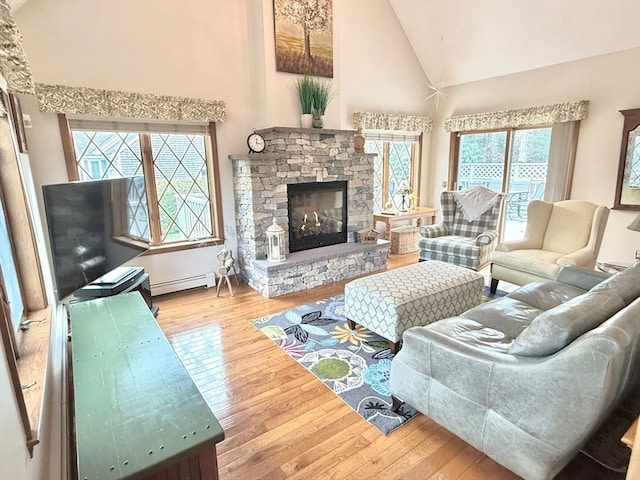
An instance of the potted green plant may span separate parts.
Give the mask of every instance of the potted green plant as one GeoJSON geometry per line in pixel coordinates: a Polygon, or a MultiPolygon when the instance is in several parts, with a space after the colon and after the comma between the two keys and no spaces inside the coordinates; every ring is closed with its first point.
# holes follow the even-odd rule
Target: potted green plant
{"type": "Polygon", "coordinates": [[[304,128],[311,128],[313,119],[312,110],[313,112],[313,100],[314,80],[306,75],[297,79],[295,85],[299,100],[302,113],[301,116],[301,126],[304,128]]]}
{"type": "Polygon", "coordinates": [[[313,80],[313,91],[312,96],[313,102],[313,121],[312,126],[315,128],[323,128],[323,116],[332,95],[331,86],[331,82],[324,82],[320,80],[313,80]]]}

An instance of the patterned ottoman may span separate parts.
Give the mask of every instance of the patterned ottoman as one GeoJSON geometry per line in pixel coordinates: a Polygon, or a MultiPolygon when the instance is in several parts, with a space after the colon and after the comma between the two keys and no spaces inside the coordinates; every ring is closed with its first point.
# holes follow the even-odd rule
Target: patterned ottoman
{"type": "Polygon", "coordinates": [[[475,271],[440,261],[424,261],[416,264],[368,276],[349,282],[345,286],[345,314],[352,329],[357,323],[388,339],[391,351],[396,353],[404,330],[414,326],[422,326],[444,318],[457,315],[481,303],[484,284],[484,276],[475,271]]]}

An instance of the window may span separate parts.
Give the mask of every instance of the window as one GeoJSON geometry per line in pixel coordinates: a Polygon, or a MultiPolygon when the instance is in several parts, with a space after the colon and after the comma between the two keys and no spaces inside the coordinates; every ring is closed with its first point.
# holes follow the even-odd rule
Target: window
{"type": "Polygon", "coordinates": [[[211,138],[215,133],[215,124],[204,125],[173,125],[126,122],[112,122],[68,119],[68,132],[70,143],[67,154],[67,166],[70,180],[87,180],[128,176],[144,176],[147,195],[150,224],[150,233],[135,224],[136,212],[128,212],[131,228],[143,237],[150,238],[153,246],[173,245],[205,239],[215,239],[221,236],[222,220],[219,216],[217,161],[211,138]]]}
{"type": "Polygon", "coordinates": [[[462,132],[457,135],[455,165],[456,178],[454,184],[456,189],[464,189],[479,186],[484,186],[496,191],[504,191],[506,195],[502,228],[502,240],[510,240],[522,237],[526,224],[528,203],[532,200],[543,198],[547,176],[552,131],[551,127],[523,129],[509,129],[486,132],[462,132]]]}
{"type": "Polygon", "coordinates": [[[34,192],[23,183],[20,170],[18,133],[23,129],[15,121],[21,121],[21,115],[14,115],[13,108],[19,108],[19,101],[17,97],[11,99],[3,93],[1,101],[9,115],[0,118],[0,144],[2,148],[0,176],[0,337],[13,392],[29,452],[33,455],[33,448],[39,441],[41,405],[49,341],[49,332],[53,330],[51,309],[49,308],[41,270],[41,253],[38,248],[33,219],[35,213],[30,206],[35,205],[34,192]]]}
{"type": "Polygon", "coordinates": [[[365,153],[376,153],[374,164],[374,213],[378,213],[384,210],[391,210],[398,211],[404,209],[402,204],[403,196],[398,192],[406,187],[412,192],[419,192],[419,167],[420,135],[403,135],[369,132],[365,132],[365,153]]]}
{"type": "Polygon", "coordinates": [[[8,305],[8,312],[15,332],[18,328],[23,316],[24,308],[22,297],[21,285],[18,271],[16,267],[9,228],[7,224],[6,217],[2,200],[0,195],[0,287],[3,287],[8,305]]]}

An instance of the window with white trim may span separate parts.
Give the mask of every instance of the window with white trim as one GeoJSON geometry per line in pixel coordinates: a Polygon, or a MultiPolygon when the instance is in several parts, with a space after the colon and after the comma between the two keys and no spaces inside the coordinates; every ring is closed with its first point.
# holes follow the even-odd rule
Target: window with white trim
{"type": "Polygon", "coordinates": [[[402,204],[403,200],[402,191],[409,191],[414,205],[417,205],[417,193],[419,189],[419,158],[421,135],[412,133],[402,134],[387,132],[366,132],[362,133],[365,138],[365,153],[376,153],[377,155],[374,160],[374,214],[383,211],[399,211],[408,208],[409,196],[404,195],[405,205],[402,204]]]}

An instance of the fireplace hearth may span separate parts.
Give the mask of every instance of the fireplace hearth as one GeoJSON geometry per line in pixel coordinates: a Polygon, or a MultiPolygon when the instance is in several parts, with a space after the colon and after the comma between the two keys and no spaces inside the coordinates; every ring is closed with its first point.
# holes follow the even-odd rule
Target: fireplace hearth
{"type": "Polygon", "coordinates": [[[314,182],[291,184],[287,185],[289,232],[289,247],[290,253],[300,251],[347,242],[347,181],[333,181],[331,182],[314,182]]]}

